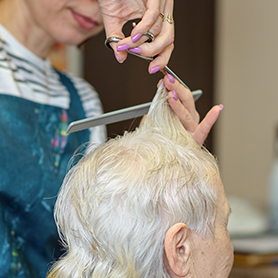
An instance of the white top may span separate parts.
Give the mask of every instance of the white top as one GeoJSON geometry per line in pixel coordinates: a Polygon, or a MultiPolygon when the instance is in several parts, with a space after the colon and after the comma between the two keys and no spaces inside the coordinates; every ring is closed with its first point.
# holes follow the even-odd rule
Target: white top
{"type": "MultiPolygon", "coordinates": [[[[0,43],[0,94],[10,95],[23,98],[34,102],[59,107],[64,109],[68,109],[70,105],[70,95],[65,86],[61,83],[58,75],[53,68],[49,60],[49,59],[44,60],[37,56],[24,46],[6,29],[0,24],[0,37],[5,46],[5,50],[7,51],[11,64],[13,70],[21,92],[19,92],[8,64],[5,53],[0,43]]],[[[82,79],[67,73],[66,75],[70,78],[78,91],[87,118],[90,117],[102,114],[102,106],[98,95],[94,88],[88,83],[82,79]]],[[[106,139],[106,130],[105,126],[98,126],[90,129],[91,133],[91,141],[97,143],[103,143],[106,139]]]]}

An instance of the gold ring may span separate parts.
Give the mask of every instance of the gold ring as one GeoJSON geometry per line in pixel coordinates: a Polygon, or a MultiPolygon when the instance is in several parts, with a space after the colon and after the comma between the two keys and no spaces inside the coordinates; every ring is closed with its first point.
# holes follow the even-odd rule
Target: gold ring
{"type": "Polygon", "coordinates": [[[160,12],[159,15],[164,21],[165,16],[164,13],[160,12]]]}
{"type": "Polygon", "coordinates": [[[166,21],[171,24],[175,23],[174,22],[173,18],[171,14],[168,14],[167,18],[164,19],[164,21],[166,21]]]}

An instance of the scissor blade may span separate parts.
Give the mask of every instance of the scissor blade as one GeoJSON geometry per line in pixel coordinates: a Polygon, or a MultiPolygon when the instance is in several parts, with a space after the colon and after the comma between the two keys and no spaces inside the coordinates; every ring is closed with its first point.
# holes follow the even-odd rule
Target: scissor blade
{"type": "MultiPolygon", "coordinates": [[[[68,126],[67,133],[71,133],[86,129],[100,125],[105,125],[126,120],[134,118],[140,117],[148,113],[149,108],[151,104],[151,102],[146,103],[138,105],[110,112],[97,116],[88,118],[73,122],[68,126]]],[[[192,92],[193,97],[195,102],[200,96],[201,96],[202,92],[201,90],[197,90],[192,92]]]]}

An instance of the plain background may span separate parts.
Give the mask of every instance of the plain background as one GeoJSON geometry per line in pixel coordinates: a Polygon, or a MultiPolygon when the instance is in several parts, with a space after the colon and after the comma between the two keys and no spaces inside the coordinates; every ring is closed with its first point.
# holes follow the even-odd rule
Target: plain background
{"type": "Polygon", "coordinates": [[[216,28],[215,85],[216,102],[224,103],[224,109],[216,126],[216,131],[214,139],[215,151],[219,160],[223,181],[227,195],[234,195],[246,198],[262,208],[267,208],[268,190],[268,177],[274,153],[274,145],[275,131],[278,124],[278,21],[277,13],[278,9],[278,0],[218,0],[216,7],[217,9],[216,28]]]}

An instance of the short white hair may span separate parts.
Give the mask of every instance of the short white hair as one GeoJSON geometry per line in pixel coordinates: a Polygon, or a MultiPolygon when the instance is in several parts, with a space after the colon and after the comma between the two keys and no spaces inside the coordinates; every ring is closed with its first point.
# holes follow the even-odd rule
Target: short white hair
{"type": "Polygon", "coordinates": [[[55,218],[62,241],[67,251],[63,257],[52,266],[50,277],[111,277],[137,277],[154,277],[161,278],[169,276],[163,264],[164,244],[164,238],[167,231],[173,224],[183,222],[193,231],[203,236],[213,235],[216,210],[216,198],[215,185],[219,178],[218,167],[214,157],[206,150],[198,146],[188,132],[184,129],[179,120],[168,105],[166,88],[162,85],[156,95],[144,124],[133,132],[126,133],[101,145],[82,158],[77,165],[70,170],[63,183],[55,207],[55,218]]]}

